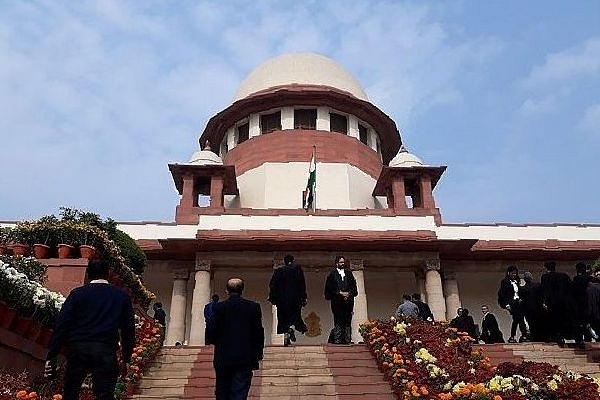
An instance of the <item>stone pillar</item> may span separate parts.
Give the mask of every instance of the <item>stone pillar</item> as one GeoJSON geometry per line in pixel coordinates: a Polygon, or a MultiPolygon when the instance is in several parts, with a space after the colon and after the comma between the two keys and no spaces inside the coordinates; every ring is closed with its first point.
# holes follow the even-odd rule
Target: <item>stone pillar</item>
{"type": "Polygon", "coordinates": [[[249,138],[251,138],[257,136],[261,134],[260,125],[260,115],[258,114],[251,114],[249,118],[249,138]]]}
{"type": "Polygon", "coordinates": [[[359,131],[358,124],[359,126],[358,119],[353,115],[349,115],[348,118],[348,135],[357,139],[358,141],[359,137],[359,131]]]}
{"type": "MultiPolygon", "coordinates": [[[[274,305],[272,305],[272,318],[271,341],[271,345],[283,345],[284,339],[284,334],[278,334],[277,331],[278,320],[277,315],[277,307],[274,305]]],[[[273,270],[284,264],[283,263],[283,256],[277,255],[273,259],[273,270]]]]}
{"type": "Polygon", "coordinates": [[[327,107],[317,107],[317,111],[316,130],[326,131],[330,131],[330,123],[329,108],[327,107]]]}
{"type": "Polygon", "coordinates": [[[183,176],[183,182],[182,195],[180,201],[180,205],[185,208],[190,208],[194,206],[197,201],[197,198],[194,202],[194,178],[191,174],[187,174],[183,176]]]}
{"type": "Polygon", "coordinates": [[[454,318],[457,309],[462,307],[460,298],[459,293],[458,285],[455,272],[444,272],[444,280],[443,284],[446,307],[446,320],[449,321],[454,318]]]}
{"type": "Polygon", "coordinates": [[[186,303],[187,301],[187,285],[189,276],[189,272],[186,270],[178,270],[173,272],[173,285],[169,316],[165,341],[166,345],[173,346],[177,341],[184,343],[185,331],[186,303]]]}
{"type": "Polygon", "coordinates": [[[224,186],[224,177],[215,175],[211,177],[210,196],[210,208],[222,208],[224,204],[224,196],[223,192],[224,186]]]}
{"type": "Polygon", "coordinates": [[[231,128],[227,130],[227,144],[228,150],[232,150],[235,147],[237,143],[236,138],[236,131],[235,127],[231,127],[231,128]]]}
{"type": "Polygon", "coordinates": [[[427,303],[427,294],[425,284],[425,276],[424,272],[420,269],[415,271],[415,278],[417,289],[417,293],[419,293],[422,301],[427,303]]]}
{"type": "Polygon", "coordinates": [[[392,186],[393,206],[394,210],[397,211],[403,210],[407,208],[406,200],[405,198],[406,194],[404,181],[404,177],[400,176],[396,176],[392,182],[392,186]]]}
{"type": "Polygon", "coordinates": [[[294,129],[294,108],[292,107],[283,107],[281,110],[281,124],[282,130],[290,130],[294,129]]]}
{"type": "Polygon", "coordinates": [[[350,260],[350,267],[357,283],[358,296],[354,300],[354,311],[351,325],[352,329],[352,341],[355,343],[363,342],[363,339],[359,332],[359,328],[360,324],[366,322],[368,319],[368,309],[364,278],[364,265],[363,260],[350,260]]]}
{"type": "Polygon", "coordinates": [[[440,263],[439,259],[431,259],[425,261],[425,286],[427,294],[428,305],[429,305],[434,316],[435,320],[444,320],[446,313],[446,308],[440,273],[440,263]]]}
{"type": "Polygon", "coordinates": [[[432,191],[432,187],[431,180],[430,176],[425,175],[420,178],[420,192],[422,197],[421,199],[422,203],[421,204],[423,208],[428,209],[435,209],[435,203],[432,191]]]}
{"type": "Polygon", "coordinates": [[[211,297],[210,280],[210,261],[196,259],[195,276],[195,282],[192,301],[191,316],[191,323],[189,345],[205,345],[205,335],[206,323],[204,319],[204,306],[209,302],[211,297]]]}

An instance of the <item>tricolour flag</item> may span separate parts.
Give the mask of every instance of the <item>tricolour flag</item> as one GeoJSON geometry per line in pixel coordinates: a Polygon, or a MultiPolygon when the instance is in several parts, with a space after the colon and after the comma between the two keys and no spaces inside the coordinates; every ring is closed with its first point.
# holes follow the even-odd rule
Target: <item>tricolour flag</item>
{"type": "Polygon", "coordinates": [[[307,184],[306,189],[303,193],[303,207],[307,212],[310,208],[314,208],[315,193],[316,179],[316,169],[315,152],[314,148],[309,168],[309,175],[307,184]]]}

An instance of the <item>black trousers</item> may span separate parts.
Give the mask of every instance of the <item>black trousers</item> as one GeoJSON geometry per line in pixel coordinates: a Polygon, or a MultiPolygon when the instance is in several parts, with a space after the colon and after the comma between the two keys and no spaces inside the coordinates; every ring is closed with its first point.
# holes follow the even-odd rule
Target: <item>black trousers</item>
{"type": "Polygon", "coordinates": [[[512,320],[510,336],[515,337],[517,329],[517,325],[519,328],[522,336],[527,336],[528,334],[527,328],[525,322],[525,315],[523,306],[521,301],[512,301],[510,305],[511,306],[510,313],[512,317],[512,320]]]}
{"type": "Polygon", "coordinates": [[[330,303],[334,321],[333,336],[333,343],[338,344],[351,344],[351,326],[353,307],[353,301],[336,301],[334,300],[330,303]]]}
{"type": "Polygon", "coordinates": [[[119,373],[118,362],[116,352],[113,346],[106,344],[94,342],[71,343],[67,356],[67,364],[65,374],[64,393],[63,400],[78,400],[81,386],[88,373],[92,373],[93,392],[97,400],[114,400],[114,392],[119,373]]]}
{"type": "Polygon", "coordinates": [[[247,399],[252,379],[253,373],[250,367],[246,368],[216,368],[215,371],[216,378],[215,385],[215,394],[216,400],[243,400],[247,399]]]}

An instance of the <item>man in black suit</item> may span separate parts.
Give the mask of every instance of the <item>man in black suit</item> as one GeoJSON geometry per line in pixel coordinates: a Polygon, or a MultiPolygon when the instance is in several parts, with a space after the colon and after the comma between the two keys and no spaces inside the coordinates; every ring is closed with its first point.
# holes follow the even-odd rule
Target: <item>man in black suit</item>
{"type": "Polygon", "coordinates": [[[232,278],[227,283],[227,291],[229,298],[215,306],[214,313],[207,326],[206,333],[206,340],[215,345],[213,363],[216,375],[215,394],[217,400],[239,400],[247,398],[250,387],[253,371],[259,369],[259,360],[263,359],[264,337],[264,330],[262,324],[262,316],[259,304],[241,297],[244,287],[244,282],[238,278],[232,278]]]}
{"type": "Polygon", "coordinates": [[[302,268],[294,262],[294,257],[289,254],[284,257],[284,265],[277,268],[273,273],[269,286],[270,290],[268,300],[277,307],[277,334],[284,334],[284,346],[289,346],[291,342],[295,342],[296,340],[294,329],[301,333],[305,333],[308,330],[301,316],[301,309],[307,302],[307,297],[305,279],[302,268]]]}
{"type": "Polygon", "coordinates": [[[512,317],[512,321],[510,334],[509,343],[517,343],[515,338],[518,325],[521,332],[521,337],[519,341],[529,341],[529,333],[525,321],[525,313],[521,296],[522,295],[521,291],[520,280],[517,267],[512,265],[507,268],[506,276],[501,280],[498,292],[498,304],[509,312],[512,317]]]}
{"type": "Polygon", "coordinates": [[[342,256],[337,256],[335,260],[335,268],[331,271],[326,280],[324,293],[325,299],[331,301],[331,309],[333,314],[334,324],[332,339],[334,344],[350,344],[351,340],[351,323],[354,303],[354,299],[358,294],[356,282],[351,270],[346,267],[345,258],[342,256]]]}
{"type": "Polygon", "coordinates": [[[482,305],[481,310],[483,314],[483,317],[481,325],[481,333],[480,340],[487,344],[500,343],[505,343],[503,335],[499,328],[499,326],[495,315],[490,312],[487,305],[482,305]]]}
{"type": "Polygon", "coordinates": [[[556,272],[556,262],[552,261],[544,262],[545,272],[541,278],[541,286],[543,307],[547,312],[546,328],[551,339],[556,341],[560,345],[564,345],[566,337],[571,337],[574,323],[575,303],[573,296],[571,279],[565,272],[556,272]]]}
{"type": "Polygon", "coordinates": [[[412,294],[412,299],[411,301],[415,304],[416,304],[419,310],[419,318],[420,318],[424,320],[433,322],[434,321],[434,317],[428,304],[422,301],[421,298],[420,294],[417,293],[413,293],[415,294],[412,294]]]}
{"type": "Polygon", "coordinates": [[[67,362],[64,385],[64,400],[78,400],[81,386],[87,374],[92,373],[93,391],[97,400],[113,400],[115,387],[119,374],[117,351],[121,342],[122,360],[121,373],[125,373],[132,354],[135,340],[135,327],[134,314],[131,301],[127,293],[108,283],[109,265],[105,260],[94,260],[89,262],[87,269],[88,284],[72,290],[62,307],[50,342],[45,371],[46,377],[53,377],[56,372],[56,359],[63,345],[67,350],[66,355],[67,362]]]}

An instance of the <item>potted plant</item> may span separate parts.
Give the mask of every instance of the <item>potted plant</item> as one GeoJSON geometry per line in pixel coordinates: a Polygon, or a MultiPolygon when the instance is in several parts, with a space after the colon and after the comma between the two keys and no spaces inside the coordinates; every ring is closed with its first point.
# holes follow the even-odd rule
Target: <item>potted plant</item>
{"type": "Polygon", "coordinates": [[[11,247],[14,255],[24,256],[28,255],[30,247],[31,235],[31,224],[27,222],[19,223],[16,227],[10,230],[8,240],[11,244],[11,247]]]}
{"type": "Polygon", "coordinates": [[[71,257],[73,253],[74,247],[76,243],[76,230],[73,222],[64,220],[57,224],[58,252],[58,257],[62,259],[66,259],[71,257]]]}
{"type": "Polygon", "coordinates": [[[93,259],[96,255],[96,248],[95,246],[98,239],[98,234],[96,231],[99,229],[86,224],[81,223],[77,225],[75,230],[77,237],[77,241],[79,245],[80,254],[82,258],[93,259]]]}
{"type": "Polygon", "coordinates": [[[41,217],[39,220],[32,224],[31,228],[32,232],[33,249],[34,258],[43,259],[49,258],[51,247],[55,246],[57,241],[56,234],[56,226],[59,220],[53,215],[41,217]]]}

